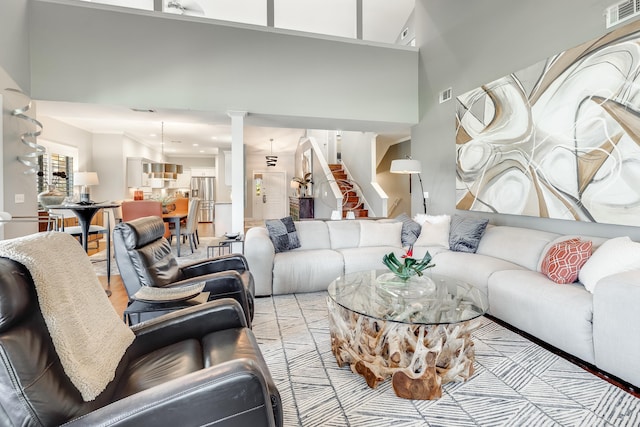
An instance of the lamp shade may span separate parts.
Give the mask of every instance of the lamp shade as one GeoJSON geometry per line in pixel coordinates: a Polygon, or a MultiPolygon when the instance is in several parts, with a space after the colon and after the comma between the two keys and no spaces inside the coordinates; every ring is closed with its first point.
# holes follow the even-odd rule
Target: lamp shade
{"type": "Polygon", "coordinates": [[[90,186],[99,185],[99,181],[98,176],[96,172],[76,172],[74,175],[74,185],[83,186],[90,186]]]}
{"type": "Polygon", "coordinates": [[[420,161],[412,159],[398,159],[391,162],[390,173],[406,174],[410,174],[421,173],[421,166],[420,161]]]}

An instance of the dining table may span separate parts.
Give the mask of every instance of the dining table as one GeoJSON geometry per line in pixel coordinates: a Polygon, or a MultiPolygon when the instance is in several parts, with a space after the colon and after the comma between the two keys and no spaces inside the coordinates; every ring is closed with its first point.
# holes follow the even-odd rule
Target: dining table
{"type": "Polygon", "coordinates": [[[181,255],[181,235],[180,231],[181,227],[181,222],[187,218],[187,213],[180,211],[175,211],[163,214],[162,213],[162,218],[165,222],[174,224],[177,243],[176,249],[178,258],[181,255]]]}
{"type": "MultiPolygon", "coordinates": [[[[83,248],[87,253],[88,249],[88,239],[91,222],[97,212],[102,209],[120,208],[120,204],[114,203],[66,203],[59,205],[51,205],[47,207],[50,209],[67,209],[72,211],[78,219],[78,224],[80,227],[82,235],[82,242],[83,248]]],[[[110,245],[110,217],[108,214],[106,218],[107,223],[106,225],[107,265],[107,281],[110,285],[111,266],[110,245]]],[[[107,294],[110,294],[110,290],[107,290],[107,294]]]]}

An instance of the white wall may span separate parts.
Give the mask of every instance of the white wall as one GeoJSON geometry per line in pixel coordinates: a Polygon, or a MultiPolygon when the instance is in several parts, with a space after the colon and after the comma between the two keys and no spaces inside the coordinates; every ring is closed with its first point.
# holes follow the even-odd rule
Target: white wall
{"type": "MultiPolygon", "coordinates": [[[[534,1],[488,0],[480,2],[465,2],[465,8],[456,3],[439,0],[417,0],[415,13],[417,42],[420,50],[419,78],[420,82],[420,124],[412,129],[412,155],[422,163],[425,188],[430,194],[430,212],[455,214],[455,104],[452,100],[442,104],[438,104],[438,93],[449,87],[453,87],[453,97],[512,72],[522,69],[552,55],[607,33],[602,12],[613,2],[609,0],[597,0],[586,2],[579,0],[544,0],[534,1]]],[[[578,233],[604,236],[627,235],[640,240],[640,228],[538,218],[524,216],[481,214],[495,223],[543,229],[563,233],[578,233]]],[[[414,192],[413,213],[420,211],[421,205],[418,194],[414,192]]],[[[477,215],[473,212],[459,211],[465,215],[477,215]]]]}
{"type": "Polygon", "coordinates": [[[17,87],[26,93],[30,93],[30,87],[31,81],[30,72],[29,49],[28,0],[3,0],[0,12],[0,65],[13,80],[13,84],[0,86],[1,90],[7,87],[17,87]]]}
{"type": "MultiPolygon", "coordinates": [[[[416,175],[411,175],[393,174],[389,172],[392,161],[396,159],[402,159],[411,154],[411,141],[406,141],[390,146],[378,165],[376,177],[378,182],[385,190],[388,196],[388,207],[387,216],[391,217],[395,217],[402,213],[405,213],[411,216],[412,206],[411,193],[420,193],[420,188],[419,181],[416,175]],[[397,199],[399,202],[393,211],[392,206],[397,199]],[[410,179],[412,180],[410,187],[410,179]]],[[[422,203],[416,207],[418,212],[422,212],[422,203]]]]}
{"type": "Polygon", "coordinates": [[[104,10],[90,3],[51,2],[33,1],[30,18],[32,77],[32,97],[39,99],[144,107],[190,109],[225,113],[230,110],[248,111],[250,115],[325,118],[348,121],[396,122],[406,124],[417,124],[417,51],[413,48],[369,43],[353,40],[293,35],[284,30],[236,24],[223,24],[207,20],[189,19],[143,11],[126,13],[104,10]]]}
{"type": "Polygon", "coordinates": [[[343,132],[341,150],[343,163],[347,166],[349,175],[359,186],[369,206],[369,216],[374,217],[385,217],[387,213],[386,209],[387,195],[378,187],[376,177],[376,135],[369,132],[343,132]]]}
{"type": "MultiPolygon", "coordinates": [[[[26,131],[35,131],[36,127],[28,124],[23,120],[14,116],[10,113],[17,108],[23,108],[30,102],[28,97],[12,92],[1,90],[5,88],[17,88],[15,82],[0,68],[0,92],[2,96],[2,176],[3,198],[0,210],[8,212],[14,216],[34,216],[37,212],[37,186],[35,173],[25,174],[29,169],[17,160],[18,156],[25,155],[35,151],[21,142],[20,137],[26,131]],[[24,202],[16,203],[16,196],[24,197],[24,202]]],[[[4,226],[4,238],[16,237],[36,232],[38,228],[36,223],[9,223],[4,226]]],[[[35,104],[27,113],[31,117],[35,117],[35,104]]]]}
{"type": "MultiPolygon", "coordinates": [[[[28,6],[27,0],[4,0],[0,15],[0,99],[2,103],[2,119],[0,141],[2,148],[0,167],[2,182],[0,186],[0,211],[7,211],[14,215],[32,215],[37,206],[35,178],[23,174],[24,167],[16,161],[17,155],[24,152],[24,147],[18,140],[19,125],[15,118],[10,116],[8,109],[14,107],[11,102],[12,96],[5,96],[5,88],[19,89],[26,93],[30,91],[30,80],[28,6]],[[14,204],[14,194],[24,194],[26,203],[20,204],[14,204]]],[[[3,231],[4,237],[9,238],[19,236],[37,230],[36,224],[12,223],[5,226],[3,231]]]]}
{"type": "Polygon", "coordinates": [[[91,171],[93,167],[93,147],[92,143],[93,137],[91,133],[51,118],[38,116],[37,118],[43,125],[42,133],[40,138],[63,145],[77,148],[78,152],[78,157],[74,166],[77,171],[91,171]]]}

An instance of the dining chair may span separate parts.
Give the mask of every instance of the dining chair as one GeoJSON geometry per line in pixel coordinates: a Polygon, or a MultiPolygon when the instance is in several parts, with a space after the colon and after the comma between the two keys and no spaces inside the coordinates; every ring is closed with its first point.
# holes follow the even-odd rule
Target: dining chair
{"type": "MultiPolygon", "coordinates": [[[[138,200],[136,201],[123,201],[121,205],[122,217],[122,222],[128,222],[134,219],[150,216],[157,216],[162,218],[163,213],[161,201],[151,200],[138,200]]],[[[170,238],[171,234],[169,229],[169,225],[165,221],[165,229],[164,238],[170,238]]]]}
{"type": "Polygon", "coordinates": [[[200,200],[199,198],[189,198],[188,212],[185,226],[180,228],[180,236],[176,236],[176,229],[170,229],[171,235],[169,239],[170,244],[174,235],[177,238],[182,238],[184,243],[186,238],[189,242],[192,254],[194,251],[194,246],[197,250],[197,240],[196,236],[197,228],[197,219],[199,210],[200,200]]]}

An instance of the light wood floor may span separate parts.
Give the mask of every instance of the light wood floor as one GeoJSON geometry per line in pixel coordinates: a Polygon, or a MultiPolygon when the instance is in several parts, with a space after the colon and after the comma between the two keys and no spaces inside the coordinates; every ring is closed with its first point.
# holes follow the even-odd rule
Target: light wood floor
{"type": "MultiPolygon", "coordinates": [[[[123,313],[127,306],[128,301],[128,297],[121,278],[118,274],[111,277],[110,287],[108,287],[106,276],[97,276],[105,289],[111,289],[112,294],[109,298],[117,313],[122,317],[123,313]]],[[[198,233],[200,237],[213,237],[213,223],[200,223],[198,226],[198,233]]],[[[101,241],[101,245],[97,248],[93,244],[93,248],[89,248],[88,254],[91,255],[105,249],[104,242],[101,241]]]]}

